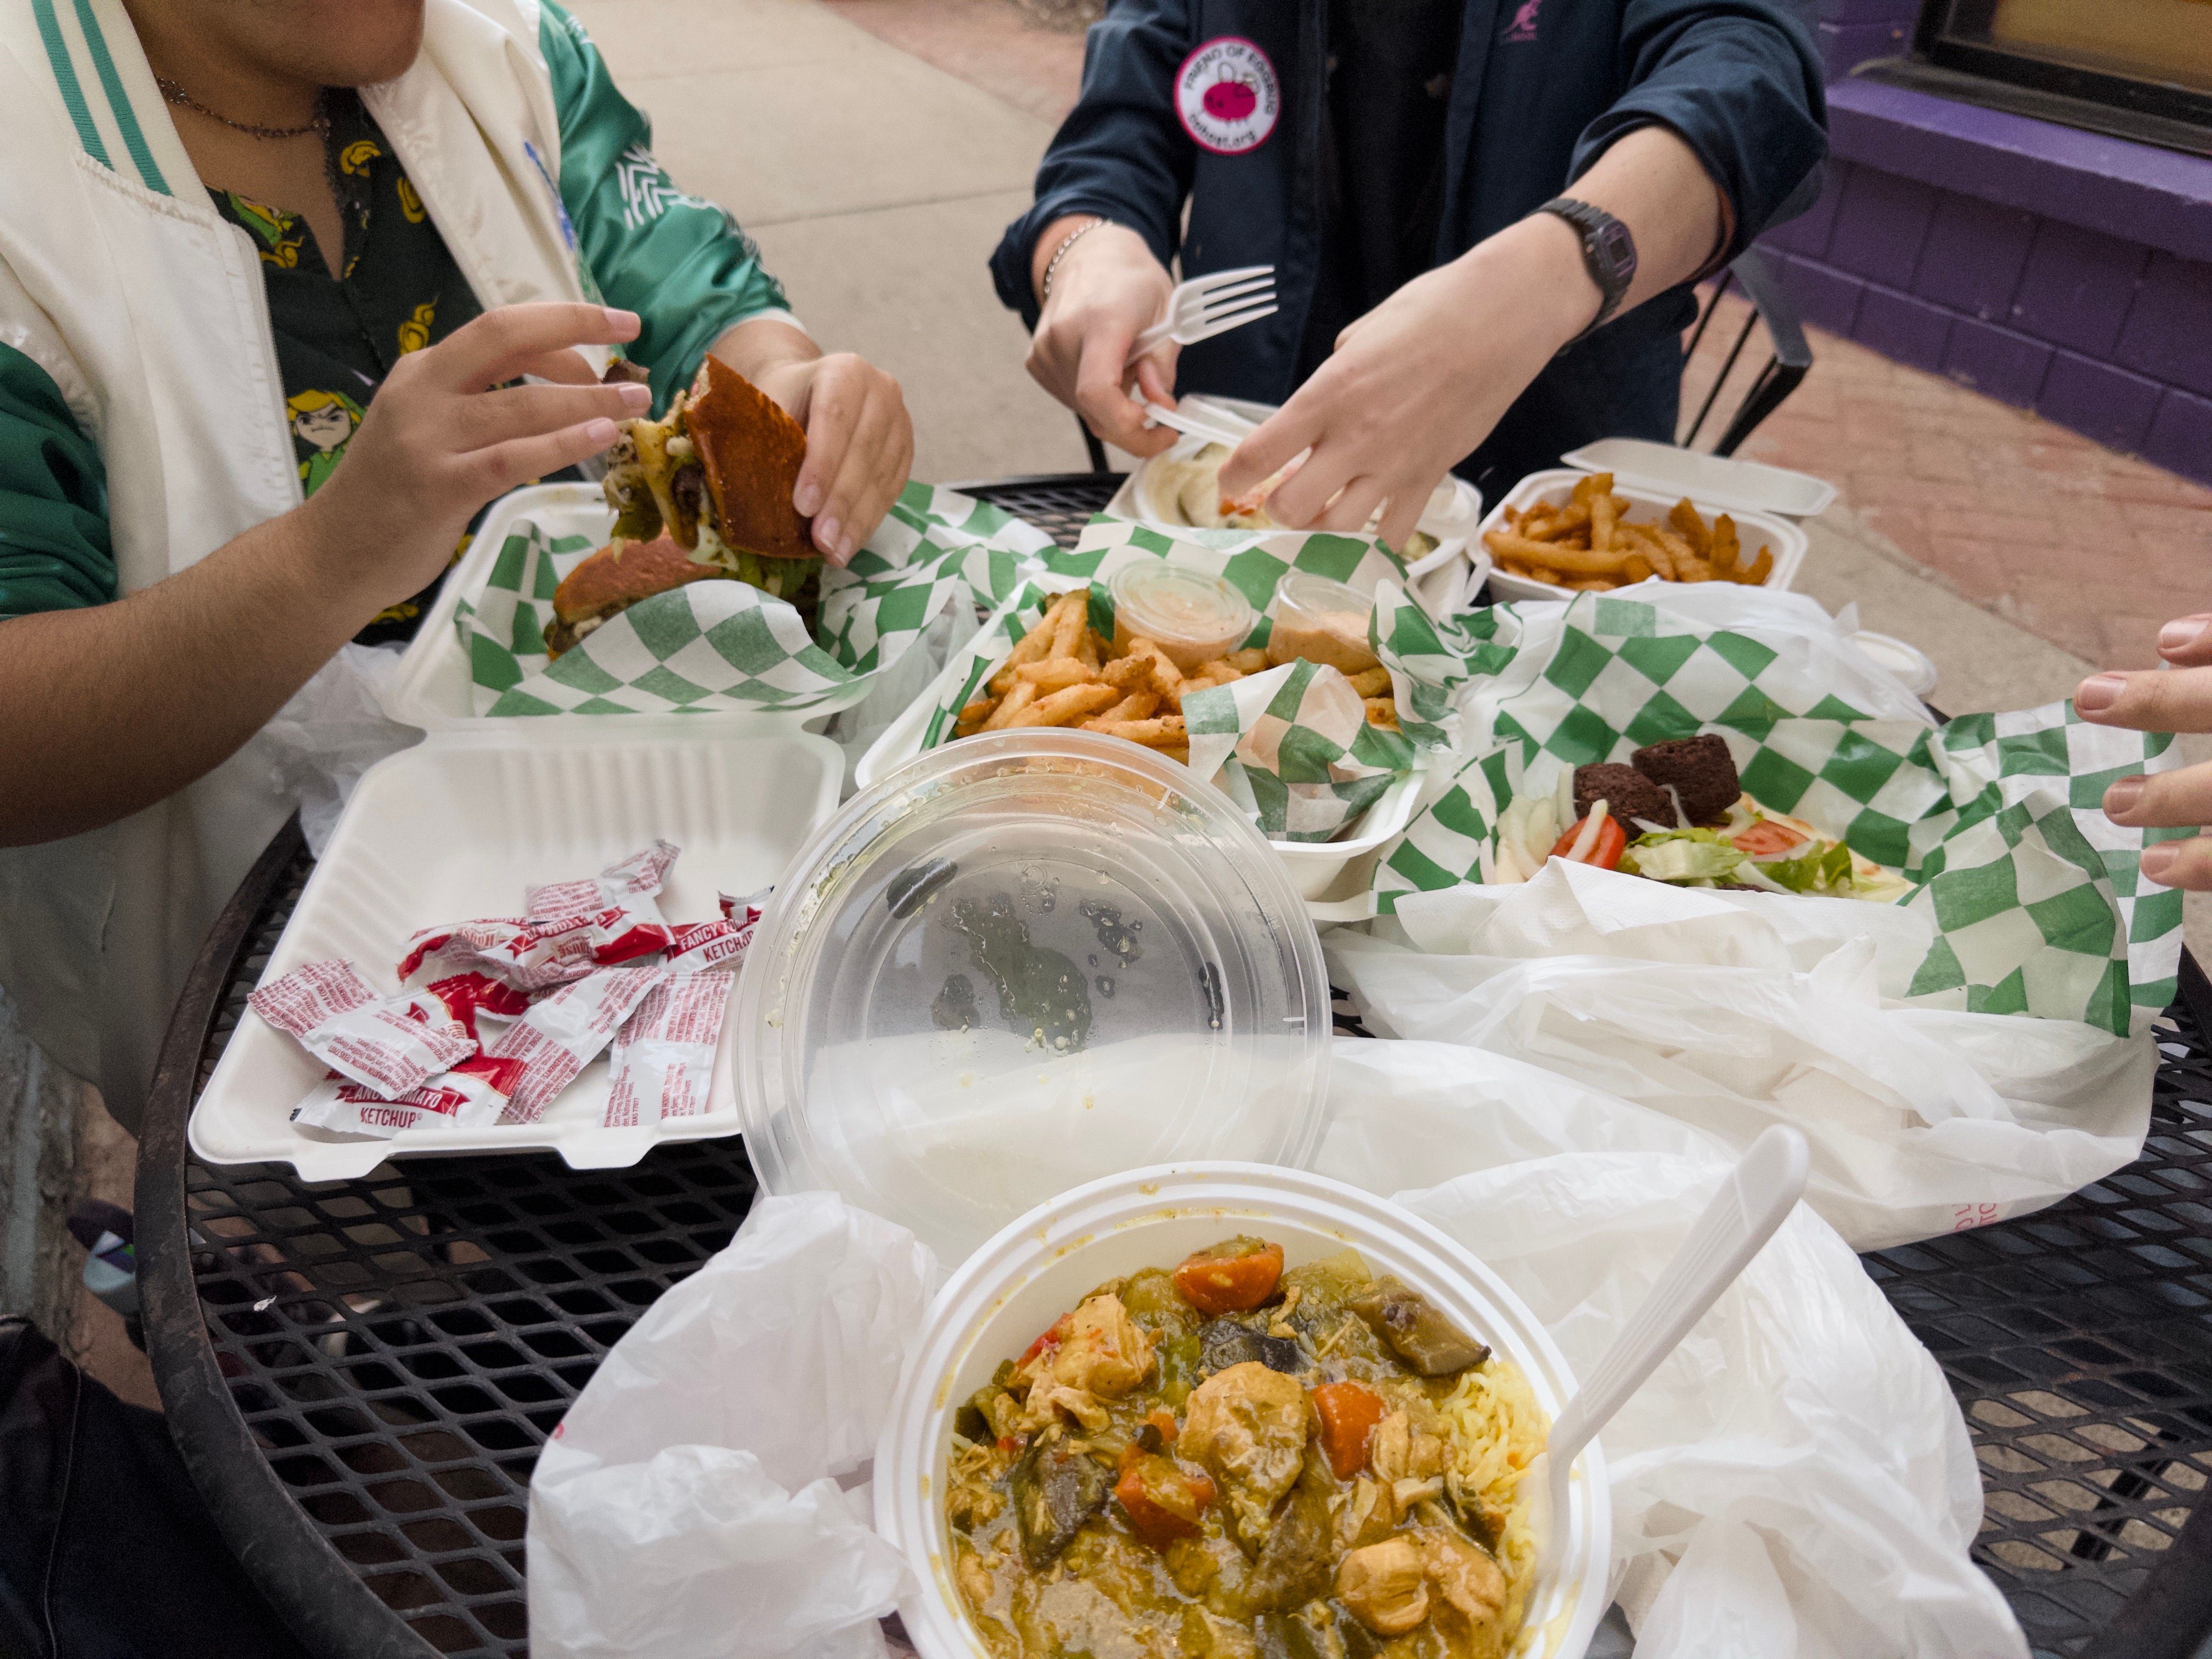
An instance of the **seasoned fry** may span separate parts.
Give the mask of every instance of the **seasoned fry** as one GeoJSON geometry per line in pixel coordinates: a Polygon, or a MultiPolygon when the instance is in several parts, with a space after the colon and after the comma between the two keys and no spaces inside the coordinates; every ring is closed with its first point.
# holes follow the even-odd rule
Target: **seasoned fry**
{"type": "Polygon", "coordinates": [[[1024,665],[1016,671],[1018,679],[1036,684],[1041,694],[1061,690],[1071,685],[1093,682],[1098,679],[1100,671],[1072,656],[1052,659],[1024,665]]]}
{"type": "Polygon", "coordinates": [[[1078,639],[1087,622],[1088,589],[1078,588],[1061,597],[1046,614],[1054,623],[1054,634],[1048,654],[1052,657],[1073,657],[1078,639]]]}
{"type": "Polygon", "coordinates": [[[1589,550],[1595,553],[1612,552],[1618,516],[1613,497],[1607,496],[1593,496],[1589,507],[1590,521],[1589,550]]]}
{"type": "Polygon", "coordinates": [[[1150,690],[1134,691],[1103,711],[1100,720],[1132,721],[1149,718],[1158,710],[1162,699],[1157,693],[1150,690]]]}
{"type": "Polygon", "coordinates": [[[1186,746],[1188,740],[1182,715],[1161,716],[1146,720],[1115,721],[1099,719],[1085,721],[1083,729],[1099,731],[1151,747],[1186,746]]]}
{"type": "Polygon", "coordinates": [[[1573,489],[1571,500],[1588,511],[1599,495],[1610,497],[1613,486],[1613,475],[1607,472],[1587,475],[1577,481],[1573,489]]]}
{"type": "Polygon", "coordinates": [[[1006,661],[991,679],[990,690],[1003,696],[1015,684],[1016,672],[1022,665],[1044,659],[1052,643],[1053,631],[1046,618],[1042,619],[1016,644],[1006,661]]]}
{"type": "Polygon", "coordinates": [[[1101,668],[1100,642],[1097,633],[1086,627],[1081,630],[1075,653],[1075,659],[1094,669],[1101,668]]]}
{"type": "Polygon", "coordinates": [[[1522,521],[1522,533],[1531,540],[1549,541],[1585,528],[1589,525],[1589,513],[1586,506],[1576,503],[1556,514],[1547,515],[1540,519],[1533,513],[1522,521]]]}
{"type": "Polygon", "coordinates": [[[1506,532],[1491,531],[1483,538],[1494,554],[1512,556],[1528,563],[1542,562],[1546,567],[1581,574],[1615,574],[1620,570],[1627,556],[1626,551],[1602,551],[1578,549],[1560,543],[1533,543],[1506,532]]]}
{"type": "Polygon", "coordinates": [[[1365,718],[1369,723],[1394,731],[1401,728],[1396,706],[1393,699],[1387,697],[1371,697],[1364,700],[1365,718]]]}
{"type": "Polygon", "coordinates": [[[1107,664],[1100,672],[1103,682],[1128,692],[1147,688],[1158,691],[1152,659],[1146,655],[1130,655],[1117,659],[1107,664]]]}
{"type": "Polygon", "coordinates": [[[1347,677],[1352,690],[1364,698],[1373,698],[1385,695],[1390,688],[1390,675],[1387,669],[1379,666],[1347,677]]]}
{"type": "Polygon", "coordinates": [[[1741,561],[1741,546],[1736,526],[1732,518],[1725,514],[1717,514],[1711,528],[1711,544],[1707,556],[1715,570],[1732,572],[1741,561]]]}
{"type": "Polygon", "coordinates": [[[1017,680],[1001,700],[997,709],[987,719],[981,729],[988,731],[1005,729],[1018,714],[1030,706],[1036,699],[1037,690],[1035,682],[1017,680]]]}
{"type": "Polygon", "coordinates": [[[1711,534],[1688,497],[1680,499],[1669,513],[1668,521],[1699,557],[1711,557],[1711,534]]]}
{"type": "Polygon", "coordinates": [[[1029,707],[1018,712],[1007,724],[1008,729],[1027,726],[1066,725],[1096,714],[1119,699],[1114,688],[1094,683],[1075,684],[1037,699],[1029,707]]]}
{"type": "Polygon", "coordinates": [[[1645,554],[1632,554],[1623,566],[1623,585],[1632,585],[1651,578],[1655,573],[1654,566],[1645,554]]]}
{"type": "Polygon", "coordinates": [[[1763,547],[1749,567],[1739,568],[1732,579],[1743,585],[1757,586],[1765,584],[1771,574],[1774,561],[1771,550],[1763,547]]]}
{"type": "Polygon", "coordinates": [[[1229,653],[1224,659],[1243,674],[1253,674],[1265,671],[1269,665],[1266,649],[1255,647],[1244,648],[1229,653]]]}
{"type": "Polygon", "coordinates": [[[1150,659],[1155,679],[1163,696],[1172,697],[1180,695],[1183,677],[1181,671],[1162,647],[1146,636],[1133,635],[1128,651],[1130,656],[1143,656],[1150,659]]]}
{"type": "Polygon", "coordinates": [[[1559,584],[1572,591],[1590,592],[1608,592],[1621,585],[1613,578],[1606,576],[1568,577],[1559,584]]]}
{"type": "Polygon", "coordinates": [[[1223,684],[1233,679],[1243,678],[1243,672],[1224,659],[1212,659],[1202,663],[1194,671],[1191,678],[1205,678],[1217,684],[1223,684]]]}

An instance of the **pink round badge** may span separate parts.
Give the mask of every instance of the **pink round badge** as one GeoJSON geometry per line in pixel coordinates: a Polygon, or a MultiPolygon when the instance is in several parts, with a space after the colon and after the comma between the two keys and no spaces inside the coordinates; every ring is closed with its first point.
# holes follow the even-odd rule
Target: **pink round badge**
{"type": "Polygon", "coordinates": [[[1198,145],[1218,155],[1238,155],[1256,149],[1269,137],[1280,114],[1280,84],[1272,62],[1260,47],[1243,37],[1222,37],[1203,43],[1186,58],[1176,73],[1175,88],[1177,112],[1184,129],[1198,145]]]}

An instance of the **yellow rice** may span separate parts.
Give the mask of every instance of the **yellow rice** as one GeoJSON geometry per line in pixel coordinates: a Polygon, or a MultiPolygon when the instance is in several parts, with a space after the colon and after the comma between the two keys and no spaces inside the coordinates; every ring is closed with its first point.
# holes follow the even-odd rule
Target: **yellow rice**
{"type": "Polygon", "coordinates": [[[1495,1553],[1508,1584],[1506,1607],[1479,1649],[1482,1659],[1510,1653],[1516,1643],[1536,1565],[1537,1545],[1531,1525],[1528,1494],[1520,1488],[1520,1474],[1545,1447],[1550,1424],[1522,1374],[1511,1363],[1494,1357],[1483,1365],[1465,1371],[1439,1408],[1446,1424],[1453,1465],[1462,1490],[1492,1512],[1504,1512],[1508,1516],[1495,1553]]]}

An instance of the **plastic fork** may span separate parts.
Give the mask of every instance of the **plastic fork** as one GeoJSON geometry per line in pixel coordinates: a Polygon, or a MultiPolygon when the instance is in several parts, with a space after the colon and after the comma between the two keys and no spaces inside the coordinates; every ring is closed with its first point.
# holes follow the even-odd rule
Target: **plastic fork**
{"type": "Polygon", "coordinates": [[[1129,366],[1170,339],[1181,345],[1191,345],[1274,313],[1273,266],[1265,265],[1216,272],[1178,284],[1170,296],[1165,319],[1139,333],[1127,359],[1129,366]]]}
{"type": "Polygon", "coordinates": [[[1553,1555],[1556,1525],[1567,1513],[1569,1472],[1577,1455],[1673,1351],[1766,1243],[1802,1194],[1808,1170],[1808,1150],[1803,1136],[1793,1127],[1775,1124],[1761,1133],[1727,1179],[1654,1285],[1647,1299],[1552,1425],[1546,1449],[1530,1465],[1522,1480],[1533,1482],[1542,1552],[1553,1555]]]}
{"type": "Polygon", "coordinates": [[[1146,424],[1163,426],[1235,449],[1258,425],[1231,411],[1207,404],[1200,397],[1182,398],[1178,408],[1172,410],[1149,398],[1141,400],[1147,416],[1146,424]]]}

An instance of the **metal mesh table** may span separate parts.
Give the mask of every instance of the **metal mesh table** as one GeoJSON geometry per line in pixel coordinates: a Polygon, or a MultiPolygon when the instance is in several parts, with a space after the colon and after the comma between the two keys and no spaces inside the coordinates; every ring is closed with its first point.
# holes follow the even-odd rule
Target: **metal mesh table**
{"type": "MultiPolygon", "coordinates": [[[[755,1181],[738,1139],[664,1146],[628,1170],[572,1171],[555,1155],[405,1159],[356,1182],[305,1182],[286,1166],[204,1167],[188,1154],[185,1122],[296,901],[313,861],[292,830],[265,853],[211,934],[173,1021],[147,1116],[138,1174],[138,1235],[149,1345],[174,1438],[228,1541],[310,1650],[333,1657],[526,1652],[523,1540],[529,1477],[538,1448],[613,1344],[656,1297],[726,1243],[752,1201],[755,1181]]],[[[2135,1165],[2039,1214],[1865,1258],[1868,1270],[1942,1364],[1966,1413],[1982,1468],[1988,1513],[1973,1553],[2016,1609],[2039,1656],[2190,1656],[2212,1621],[2212,1507],[2196,1504],[2212,1468],[2212,987],[2185,961],[2183,994],[2164,1032],[2151,1136],[2135,1165]]],[[[1117,481],[1077,475],[969,486],[1068,542],[1117,481]]]]}

